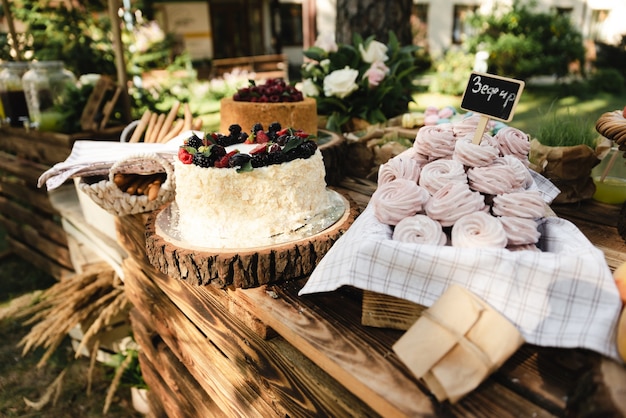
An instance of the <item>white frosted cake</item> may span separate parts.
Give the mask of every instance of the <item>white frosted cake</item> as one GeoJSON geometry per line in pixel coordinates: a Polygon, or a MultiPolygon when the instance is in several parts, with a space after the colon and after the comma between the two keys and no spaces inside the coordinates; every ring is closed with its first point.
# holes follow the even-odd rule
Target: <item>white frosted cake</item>
{"type": "Polygon", "coordinates": [[[190,245],[209,248],[246,248],[268,245],[270,238],[290,233],[302,227],[312,218],[329,206],[329,193],[326,189],[325,172],[322,156],[310,135],[291,130],[281,129],[273,132],[267,131],[243,140],[247,143],[235,143],[240,132],[233,132],[228,136],[214,133],[203,140],[197,137],[185,140],[175,164],[176,197],[178,234],[181,240],[190,245]]]}

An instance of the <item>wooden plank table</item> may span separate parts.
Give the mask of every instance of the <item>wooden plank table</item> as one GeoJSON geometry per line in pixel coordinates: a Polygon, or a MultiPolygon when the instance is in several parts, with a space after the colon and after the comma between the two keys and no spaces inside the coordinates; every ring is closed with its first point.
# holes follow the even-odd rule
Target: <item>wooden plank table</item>
{"type": "MultiPolygon", "coordinates": [[[[131,317],[135,337],[142,347],[141,365],[150,388],[150,398],[156,416],[183,417],[214,416],[268,417],[273,416],[394,417],[453,416],[474,417],[553,416],[606,417],[626,415],[626,368],[589,350],[548,348],[525,344],[497,371],[474,391],[456,404],[439,403],[399,360],[391,348],[404,331],[362,325],[361,318],[363,291],[345,287],[333,293],[297,296],[306,278],[249,289],[222,289],[211,286],[200,286],[166,276],[150,265],[145,254],[145,214],[118,218],[118,233],[129,256],[123,264],[127,293],[134,306],[131,317]]],[[[592,202],[583,205],[553,208],[558,213],[579,223],[582,231],[607,254],[610,266],[614,267],[626,259],[626,245],[610,222],[620,211],[615,207],[599,207],[592,202]]],[[[371,185],[359,180],[347,179],[343,184],[348,194],[364,208],[371,185]]]]}
{"type": "Polygon", "coordinates": [[[37,181],[40,175],[56,163],[63,161],[70,155],[74,142],[79,139],[90,138],[109,140],[120,135],[121,127],[111,128],[95,133],[81,133],[70,135],[11,127],[3,125],[0,129],[0,223],[7,231],[7,240],[11,251],[58,279],[67,278],[75,273],[66,233],[59,219],[61,215],[54,206],[45,187],[37,188],[37,181]]]}

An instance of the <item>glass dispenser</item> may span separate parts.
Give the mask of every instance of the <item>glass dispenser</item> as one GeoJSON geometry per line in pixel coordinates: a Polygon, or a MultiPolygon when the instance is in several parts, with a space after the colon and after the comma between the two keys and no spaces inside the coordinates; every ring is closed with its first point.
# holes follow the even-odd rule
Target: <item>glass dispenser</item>
{"type": "Polygon", "coordinates": [[[3,69],[0,73],[0,98],[4,112],[4,120],[14,127],[23,127],[29,120],[29,114],[24,91],[22,84],[22,78],[29,68],[27,62],[8,62],[4,63],[3,69]]]}
{"type": "Polygon", "coordinates": [[[30,68],[23,76],[22,81],[31,121],[31,126],[44,131],[59,131],[64,117],[58,112],[57,106],[65,101],[67,84],[76,84],[76,78],[73,73],[66,69],[62,61],[35,61],[30,64],[30,68]]]}

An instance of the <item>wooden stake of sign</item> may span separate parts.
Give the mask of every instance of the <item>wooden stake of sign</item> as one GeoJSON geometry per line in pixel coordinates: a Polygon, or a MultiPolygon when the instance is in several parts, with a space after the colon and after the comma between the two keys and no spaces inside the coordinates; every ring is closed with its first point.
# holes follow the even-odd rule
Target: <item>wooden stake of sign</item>
{"type": "Polygon", "coordinates": [[[490,117],[505,122],[512,120],[515,108],[518,102],[524,87],[525,83],[519,80],[497,76],[490,74],[473,72],[470,76],[468,83],[461,102],[461,108],[468,111],[472,111],[482,116],[479,121],[478,128],[473,139],[473,143],[479,144],[490,117]]]}

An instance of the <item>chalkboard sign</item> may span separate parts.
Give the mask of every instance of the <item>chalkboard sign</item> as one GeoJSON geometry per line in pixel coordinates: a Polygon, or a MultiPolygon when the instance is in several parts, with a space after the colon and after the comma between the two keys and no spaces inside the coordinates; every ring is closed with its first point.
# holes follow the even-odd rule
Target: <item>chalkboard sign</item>
{"type": "Polygon", "coordinates": [[[470,76],[469,81],[463,96],[461,106],[462,109],[482,114],[501,121],[507,122],[511,120],[513,116],[513,111],[518,102],[524,87],[524,82],[519,80],[497,76],[490,74],[473,72],[470,76]]]}

